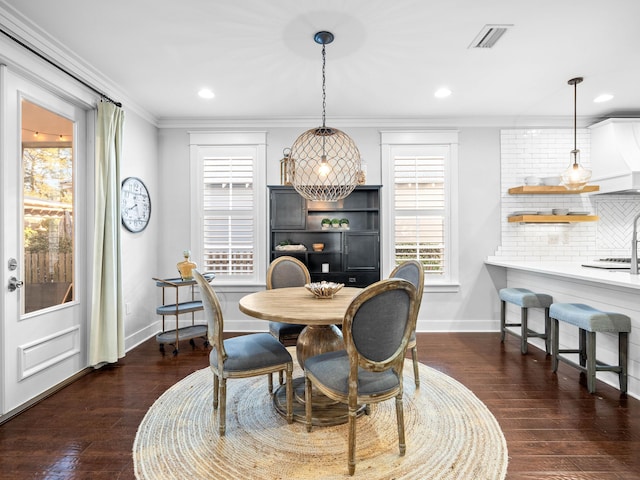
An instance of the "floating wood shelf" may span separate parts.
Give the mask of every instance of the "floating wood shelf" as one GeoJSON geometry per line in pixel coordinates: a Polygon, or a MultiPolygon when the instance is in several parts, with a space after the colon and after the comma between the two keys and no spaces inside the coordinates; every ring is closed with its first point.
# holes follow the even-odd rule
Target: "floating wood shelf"
{"type": "Polygon", "coordinates": [[[597,221],[600,217],[591,215],[516,215],[508,217],[508,223],[565,223],[586,222],[597,221]]]}
{"type": "Polygon", "coordinates": [[[579,194],[599,191],[599,185],[587,185],[580,190],[569,190],[562,186],[521,186],[513,187],[508,190],[508,193],[513,195],[516,194],[579,194]]]}

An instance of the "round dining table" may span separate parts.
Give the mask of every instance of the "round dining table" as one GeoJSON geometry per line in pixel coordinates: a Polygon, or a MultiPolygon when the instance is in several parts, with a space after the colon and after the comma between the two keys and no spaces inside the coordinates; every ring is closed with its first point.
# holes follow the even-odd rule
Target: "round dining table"
{"type": "MultiPolygon", "coordinates": [[[[288,287],[258,291],[242,297],[239,302],[240,311],[252,317],[270,321],[306,325],[299,336],[296,345],[296,356],[300,365],[304,370],[304,361],[312,356],[331,351],[345,349],[341,331],[336,325],[341,325],[346,311],[352,300],[363,289],[352,287],[344,287],[331,298],[317,298],[304,287],[288,287]]],[[[314,394],[313,421],[314,425],[333,425],[347,422],[347,412],[346,405],[338,404],[320,395],[314,394]]],[[[304,406],[304,378],[294,378],[294,420],[305,422],[304,406]]],[[[284,388],[279,388],[274,396],[274,404],[279,412],[286,413],[284,388]]]]}

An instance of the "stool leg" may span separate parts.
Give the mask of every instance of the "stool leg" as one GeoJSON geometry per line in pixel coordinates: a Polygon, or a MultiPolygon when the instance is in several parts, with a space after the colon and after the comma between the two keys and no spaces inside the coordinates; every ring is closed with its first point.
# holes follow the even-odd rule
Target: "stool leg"
{"type": "Polygon", "coordinates": [[[596,389],[596,332],[587,332],[581,329],[581,334],[586,333],[586,351],[587,385],[589,393],[595,393],[596,389]]]}
{"type": "Polygon", "coordinates": [[[521,353],[526,354],[528,350],[528,342],[527,338],[528,330],[528,309],[522,306],[521,311],[521,353]]]}
{"type": "Polygon", "coordinates": [[[552,370],[554,373],[557,372],[558,365],[559,337],[559,322],[556,318],[551,318],[551,333],[552,345],[551,349],[552,361],[552,370]]]}
{"type": "Polygon", "coordinates": [[[545,346],[546,354],[549,355],[551,351],[551,328],[550,324],[549,307],[545,308],[545,346]]]}
{"type": "Polygon", "coordinates": [[[504,343],[505,338],[505,334],[506,312],[506,303],[503,299],[501,302],[501,316],[500,321],[501,343],[504,343]]]}
{"type": "Polygon", "coordinates": [[[582,367],[585,367],[587,359],[587,353],[585,349],[585,344],[586,334],[587,332],[583,329],[579,329],[579,362],[582,367]]]}
{"type": "Polygon", "coordinates": [[[619,376],[620,389],[622,393],[627,393],[627,364],[628,342],[628,334],[625,332],[619,332],[619,365],[621,369],[619,376]]]}

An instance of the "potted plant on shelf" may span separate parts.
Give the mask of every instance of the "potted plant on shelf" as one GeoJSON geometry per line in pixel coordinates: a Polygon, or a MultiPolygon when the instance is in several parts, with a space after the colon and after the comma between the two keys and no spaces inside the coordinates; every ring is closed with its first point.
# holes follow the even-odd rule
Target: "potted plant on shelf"
{"type": "Polygon", "coordinates": [[[321,221],[321,225],[322,229],[328,229],[331,225],[331,220],[328,218],[323,218],[321,221]]]}
{"type": "Polygon", "coordinates": [[[344,229],[349,229],[349,220],[345,218],[341,218],[343,219],[340,219],[340,227],[344,229]]]}
{"type": "Polygon", "coordinates": [[[331,224],[333,228],[339,228],[340,226],[340,220],[336,218],[334,218],[331,220],[331,224]]]}

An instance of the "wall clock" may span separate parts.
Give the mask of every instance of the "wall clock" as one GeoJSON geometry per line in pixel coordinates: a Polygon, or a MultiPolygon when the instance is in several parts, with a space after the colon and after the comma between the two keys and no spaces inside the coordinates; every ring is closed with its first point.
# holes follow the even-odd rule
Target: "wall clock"
{"type": "Polygon", "coordinates": [[[121,220],[124,227],[131,232],[136,233],[143,231],[147,226],[149,222],[151,213],[151,202],[149,193],[145,185],[139,178],[133,177],[129,177],[122,180],[121,193],[121,220]]]}

